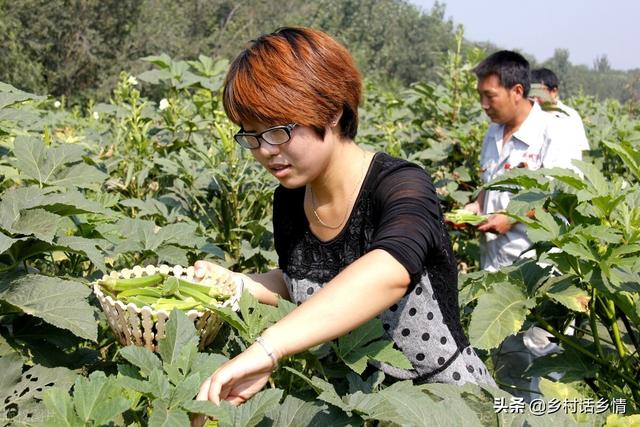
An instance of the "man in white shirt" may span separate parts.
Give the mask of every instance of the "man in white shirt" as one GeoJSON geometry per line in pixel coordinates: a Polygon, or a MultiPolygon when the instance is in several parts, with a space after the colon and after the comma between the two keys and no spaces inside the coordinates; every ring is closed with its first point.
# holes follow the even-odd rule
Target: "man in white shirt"
{"type": "MultiPolygon", "coordinates": [[[[581,159],[581,152],[574,144],[567,144],[567,128],[529,99],[529,63],[517,52],[499,51],[488,57],[474,69],[479,81],[477,87],[483,109],[492,121],[483,143],[480,162],[482,180],[488,183],[499,177],[512,168],[523,168],[533,170],[541,168],[564,167],[573,168],[572,159],[581,159]]],[[[494,271],[511,264],[531,246],[523,224],[514,222],[504,213],[513,194],[508,192],[492,191],[482,191],[476,201],[467,205],[465,209],[476,213],[490,215],[487,221],[476,227],[485,234],[481,240],[481,265],[483,269],[494,271]]]]}
{"type": "Polygon", "coordinates": [[[581,151],[590,150],[582,119],[577,111],[563,103],[559,98],[559,79],[553,71],[547,68],[538,68],[531,71],[531,79],[532,85],[529,96],[535,99],[541,105],[548,104],[553,108],[547,111],[564,122],[565,122],[571,134],[571,142],[575,143],[581,151]]]}
{"type": "MultiPolygon", "coordinates": [[[[483,142],[480,163],[482,181],[491,182],[513,168],[535,169],[558,167],[574,168],[572,160],[581,158],[581,151],[573,144],[567,143],[568,136],[567,127],[554,117],[541,109],[539,105],[528,98],[530,86],[530,73],[528,61],[518,53],[509,51],[499,51],[486,58],[474,70],[478,80],[477,88],[483,109],[492,121],[483,142]]],[[[494,271],[511,264],[530,248],[531,243],[526,234],[525,224],[513,222],[505,213],[513,193],[493,191],[481,191],[477,200],[465,206],[465,210],[489,215],[488,220],[476,227],[484,234],[481,239],[481,265],[483,269],[494,271]]],[[[535,357],[555,351],[558,347],[549,341],[549,334],[536,326],[527,331],[506,339],[494,356],[495,375],[501,382],[514,385],[532,392],[509,390],[512,394],[522,397],[529,401],[540,396],[536,393],[539,378],[525,379],[523,373],[535,357]]]]}

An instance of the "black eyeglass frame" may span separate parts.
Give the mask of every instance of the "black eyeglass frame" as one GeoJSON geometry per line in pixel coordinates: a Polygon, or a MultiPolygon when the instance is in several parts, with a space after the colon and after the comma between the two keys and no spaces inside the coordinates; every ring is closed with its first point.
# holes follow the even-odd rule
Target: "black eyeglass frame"
{"type": "Polygon", "coordinates": [[[273,146],[285,144],[291,140],[291,133],[298,124],[292,123],[285,125],[274,126],[261,132],[244,132],[242,129],[234,135],[234,138],[237,143],[244,148],[251,149],[256,149],[260,147],[260,141],[264,141],[268,144],[273,146]],[[287,139],[281,142],[273,142],[264,138],[264,135],[275,130],[284,130],[287,135],[287,139]],[[248,144],[246,137],[251,137],[255,138],[256,144],[248,144]]]}

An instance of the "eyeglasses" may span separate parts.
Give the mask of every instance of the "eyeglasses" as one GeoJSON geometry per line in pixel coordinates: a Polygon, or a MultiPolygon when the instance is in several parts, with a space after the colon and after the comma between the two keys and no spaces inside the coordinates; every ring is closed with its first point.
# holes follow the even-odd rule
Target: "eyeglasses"
{"type": "Polygon", "coordinates": [[[285,125],[271,127],[260,133],[240,131],[234,135],[234,138],[238,144],[247,149],[255,149],[259,148],[261,140],[271,145],[280,145],[288,142],[291,138],[291,132],[297,125],[293,123],[285,125]]]}

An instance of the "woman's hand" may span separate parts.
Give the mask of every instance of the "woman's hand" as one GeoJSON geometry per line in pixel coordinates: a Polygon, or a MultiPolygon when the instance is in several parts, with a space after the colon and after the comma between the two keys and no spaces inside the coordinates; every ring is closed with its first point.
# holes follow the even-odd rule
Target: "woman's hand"
{"type": "MultiPolygon", "coordinates": [[[[209,400],[218,405],[223,399],[235,406],[245,402],[258,392],[265,386],[274,367],[274,362],[260,345],[256,343],[239,355],[224,364],[204,381],[197,396],[197,400],[209,400]]],[[[206,420],[206,416],[198,415],[192,419],[191,425],[195,427],[202,427],[206,420]]]]}
{"type": "Polygon", "coordinates": [[[208,261],[200,260],[194,263],[194,272],[196,279],[203,280],[205,277],[212,276],[214,277],[219,276],[229,275],[233,276],[237,274],[221,266],[208,261]]]}

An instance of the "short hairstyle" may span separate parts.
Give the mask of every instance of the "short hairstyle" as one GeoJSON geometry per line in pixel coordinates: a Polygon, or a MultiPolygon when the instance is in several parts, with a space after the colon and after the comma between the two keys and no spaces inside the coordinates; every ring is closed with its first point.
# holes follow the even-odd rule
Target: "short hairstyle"
{"type": "Polygon", "coordinates": [[[556,74],[551,70],[547,68],[539,68],[531,71],[531,81],[535,83],[543,83],[547,88],[552,89],[557,89],[559,86],[559,80],[556,74]]]}
{"type": "Polygon", "coordinates": [[[226,114],[235,123],[254,121],[267,125],[278,125],[294,123],[312,128],[323,138],[325,127],[342,111],[340,122],[340,134],[352,139],[357,135],[358,121],[358,108],[362,94],[362,78],[351,55],[345,47],[325,33],[310,28],[298,27],[284,27],[251,41],[232,63],[225,79],[223,93],[223,103],[226,114]]]}
{"type": "Polygon", "coordinates": [[[493,53],[478,64],[473,70],[478,79],[482,79],[493,74],[498,77],[501,85],[506,88],[510,89],[517,84],[521,84],[524,89],[524,97],[528,95],[530,87],[530,72],[529,63],[520,53],[504,50],[493,53]]]}

